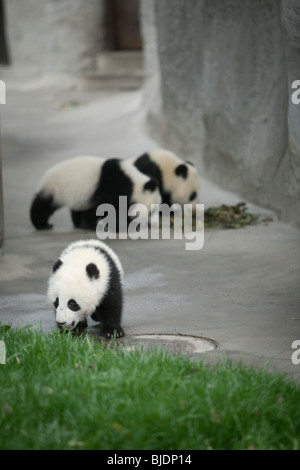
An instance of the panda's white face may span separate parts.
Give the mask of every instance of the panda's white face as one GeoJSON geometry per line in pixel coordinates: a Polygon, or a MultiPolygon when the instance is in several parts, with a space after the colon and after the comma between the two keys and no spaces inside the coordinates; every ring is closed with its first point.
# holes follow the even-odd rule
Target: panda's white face
{"type": "Polygon", "coordinates": [[[97,296],[95,296],[93,290],[86,287],[82,281],[79,283],[70,281],[67,283],[56,283],[56,289],[54,289],[56,297],[53,303],[56,314],[56,321],[59,326],[63,326],[68,330],[74,329],[77,325],[93,313],[97,305],[97,296]]]}
{"type": "Polygon", "coordinates": [[[197,171],[193,165],[185,161],[183,164],[177,165],[173,171],[174,171],[175,178],[171,179],[169,184],[172,201],[182,205],[187,204],[191,204],[193,209],[199,201],[199,191],[200,187],[198,174],[197,171]]]}
{"type": "MultiPolygon", "coordinates": [[[[157,168],[157,173],[161,175],[161,183],[163,194],[163,198],[168,204],[172,204],[176,203],[182,205],[187,204],[191,204],[194,210],[196,204],[199,202],[199,194],[200,188],[199,177],[196,168],[190,163],[181,159],[177,155],[170,151],[163,149],[159,149],[146,154],[150,160],[150,168],[153,162],[157,168]]],[[[148,166],[144,162],[143,165],[148,166]]]]}
{"type": "Polygon", "coordinates": [[[72,329],[76,327],[80,321],[85,321],[86,317],[81,306],[77,303],[75,299],[71,299],[67,300],[61,296],[56,298],[53,304],[56,312],[56,321],[60,326],[64,326],[68,330],[72,329]]]}
{"type": "Polygon", "coordinates": [[[74,329],[79,323],[83,321],[94,312],[101,299],[105,294],[107,289],[109,276],[109,266],[104,257],[98,256],[94,249],[89,253],[83,248],[69,253],[55,263],[53,267],[53,273],[49,280],[48,297],[54,308],[56,313],[56,322],[68,330],[74,329]]]}

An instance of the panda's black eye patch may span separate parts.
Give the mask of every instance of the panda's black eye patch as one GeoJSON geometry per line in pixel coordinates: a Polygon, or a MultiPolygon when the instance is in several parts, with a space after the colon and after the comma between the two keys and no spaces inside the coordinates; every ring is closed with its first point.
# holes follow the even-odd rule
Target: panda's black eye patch
{"type": "Polygon", "coordinates": [[[56,310],[59,304],[59,301],[58,296],[53,304],[55,308],[56,310]]]}
{"type": "Polygon", "coordinates": [[[86,267],[86,271],[88,276],[91,280],[99,278],[100,274],[98,267],[93,263],[89,263],[86,267]]]}
{"type": "Polygon", "coordinates": [[[189,199],[190,201],[194,200],[197,196],[197,192],[195,191],[193,192],[192,192],[189,199]]]}
{"type": "Polygon", "coordinates": [[[157,186],[158,186],[156,181],[152,179],[151,179],[145,183],[144,187],[144,191],[147,190],[151,191],[152,192],[156,190],[157,186]]]}
{"type": "Polygon", "coordinates": [[[188,168],[185,164],[181,164],[177,166],[175,170],[175,174],[178,176],[180,176],[185,179],[187,178],[188,172],[188,168]]]}
{"type": "Polygon", "coordinates": [[[68,308],[73,311],[77,311],[81,308],[79,306],[74,299],[70,299],[68,302],[68,308]]]}

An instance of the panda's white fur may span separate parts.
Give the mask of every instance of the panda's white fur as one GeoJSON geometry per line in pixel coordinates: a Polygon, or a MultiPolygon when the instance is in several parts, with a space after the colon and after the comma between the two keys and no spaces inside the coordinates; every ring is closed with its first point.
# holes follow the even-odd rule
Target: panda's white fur
{"type": "Polygon", "coordinates": [[[124,275],[124,271],[120,260],[116,253],[105,243],[97,239],[87,239],[83,240],[79,240],[70,244],[67,248],[64,249],[62,253],[66,255],[71,252],[74,252],[75,247],[76,248],[78,249],[84,247],[97,248],[95,249],[100,248],[104,250],[114,262],[116,265],[120,274],[121,278],[122,282],[123,281],[124,275]]]}
{"type": "Polygon", "coordinates": [[[74,220],[82,217],[81,213],[89,210],[93,212],[91,227],[85,228],[95,228],[96,221],[95,214],[96,208],[99,204],[106,203],[118,206],[118,196],[123,195],[128,196],[128,205],[135,203],[140,203],[146,206],[149,213],[152,204],[161,204],[160,192],[154,181],[136,168],[129,160],[111,159],[105,159],[93,156],[80,156],[56,164],[45,173],[38,186],[36,195],[32,202],[30,213],[33,225],[38,229],[51,228],[48,222],[49,217],[59,208],[65,206],[71,210],[74,226],[80,226],[80,220],[78,224],[74,220]]]}
{"type": "Polygon", "coordinates": [[[123,160],[120,162],[120,166],[124,172],[132,182],[134,182],[132,195],[131,196],[131,202],[142,204],[147,207],[148,212],[151,212],[151,204],[161,204],[161,198],[158,187],[153,191],[144,191],[145,184],[150,183],[150,177],[139,171],[129,160],[123,160]]]}
{"type": "Polygon", "coordinates": [[[49,169],[44,175],[38,185],[37,192],[42,192],[46,195],[51,195],[58,206],[65,206],[72,210],[79,211],[89,209],[91,206],[90,197],[95,190],[99,179],[99,172],[105,160],[104,158],[91,156],[80,156],[60,162],[49,169]]]}
{"type": "Polygon", "coordinates": [[[128,159],[140,170],[151,177],[156,179],[160,187],[163,202],[170,204],[176,203],[181,205],[191,203],[194,208],[199,201],[200,182],[198,173],[196,169],[190,162],[182,160],[174,153],[168,150],[162,149],[158,149],[144,154],[138,157],[128,159]],[[196,196],[191,199],[192,195],[196,196]]]}
{"type": "Polygon", "coordinates": [[[120,260],[113,250],[104,243],[98,240],[81,240],[71,244],[63,251],[53,267],[53,271],[49,279],[47,297],[54,306],[56,314],[56,320],[59,325],[63,325],[68,330],[74,329],[78,324],[86,323],[87,318],[91,317],[97,321],[101,321],[105,337],[112,337],[116,330],[116,336],[123,336],[124,333],[120,325],[122,310],[122,292],[123,270],[120,260]],[[71,306],[77,305],[76,311],[69,307],[69,301],[75,301],[71,306]]]}

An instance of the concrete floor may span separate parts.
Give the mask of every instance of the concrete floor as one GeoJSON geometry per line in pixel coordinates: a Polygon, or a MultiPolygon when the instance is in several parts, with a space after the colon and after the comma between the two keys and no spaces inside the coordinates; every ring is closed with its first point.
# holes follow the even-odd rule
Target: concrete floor
{"type": "MultiPolygon", "coordinates": [[[[292,342],[300,339],[299,283],[300,279],[300,231],[278,221],[275,217],[273,222],[237,230],[206,230],[203,250],[185,251],[185,240],[113,240],[108,243],[119,255],[125,270],[125,307],[123,323],[126,334],[163,333],[177,333],[203,336],[218,341],[218,349],[199,356],[213,363],[225,355],[261,366],[270,361],[267,368],[279,370],[300,378],[300,366],[292,363],[292,342]]],[[[68,157],[84,154],[127,157],[137,155],[158,145],[147,133],[144,116],[143,95],[141,91],[123,92],[86,91],[75,89],[63,89],[30,83],[21,86],[18,81],[7,80],[7,105],[1,105],[1,115],[6,238],[3,256],[0,260],[0,321],[14,324],[37,324],[48,330],[55,326],[53,313],[45,296],[47,281],[53,262],[65,246],[74,240],[93,237],[94,233],[73,229],[68,212],[64,209],[56,213],[53,219],[55,226],[54,231],[36,232],[29,222],[29,206],[37,181],[49,166],[68,157]]],[[[236,203],[244,199],[240,196],[224,191],[202,178],[202,201],[207,206],[224,203],[236,203]]],[[[250,210],[269,215],[267,210],[249,204],[250,210]]]]}

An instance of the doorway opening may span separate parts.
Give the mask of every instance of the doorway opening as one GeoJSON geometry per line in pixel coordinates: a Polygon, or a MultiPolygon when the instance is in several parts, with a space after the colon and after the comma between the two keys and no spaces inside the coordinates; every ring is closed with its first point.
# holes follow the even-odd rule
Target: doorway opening
{"type": "Polygon", "coordinates": [[[142,40],[140,28],[140,13],[139,0],[106,0],[105,4],[106,28],[106,49],[112,51],[142,51],[142,40]]]}
{"type": "Polygon", "coordinates": [[[4,0],[0,0],[0,65],[9,65],[10,62],[9,57],[7,41],[6,36],[5,13],[5,7],[4,0]]]}

